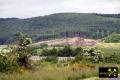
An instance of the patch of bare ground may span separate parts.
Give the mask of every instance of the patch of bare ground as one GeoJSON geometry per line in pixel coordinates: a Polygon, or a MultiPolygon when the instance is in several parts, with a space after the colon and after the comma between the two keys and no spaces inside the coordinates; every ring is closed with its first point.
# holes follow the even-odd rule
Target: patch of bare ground
{"type": "Polygon", "coordinates": [[[97,44],[97,41],[92,39],[86,39],[78,37],[73,37],[75,38],[64,38],[51,40],[38,42],[36,43],[34,43],[30,46],[37,46],[43,43],[45,43],[49,45],[50,46],[63,44],[67,44],[75,46],[82,46],[80,45],[87,46],[93,46],[97,44]]]}

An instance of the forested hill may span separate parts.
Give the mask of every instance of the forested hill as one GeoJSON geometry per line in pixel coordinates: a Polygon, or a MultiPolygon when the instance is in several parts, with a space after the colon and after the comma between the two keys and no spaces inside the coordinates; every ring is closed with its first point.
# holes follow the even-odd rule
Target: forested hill
{"type": "Polygon", "coordinates": [[[116,18],[120,18],[120,14],[102,14],[92,13],[95,15],[106,17],[111,17],[116,18]]]}
{"type": "Polygon", "coordinates": [[[43,16],[36,17],[24,19],[14,18],[0,18],[0,41],[1,43],[12,38],[9,37],[12,37],[18,33],[19,32],[25,32],[29,34],[34,40],[38,41],[42,39],[56,38],[60,37],[64,37],[79,36],[89,38],[101,38],[110,34],[114,32],[119,33],[120,33],[120,18],[116,17],[107,17],[104,13],[101,17],[101,13],[100,15],[83,13],[59,13],[55,14],[43,16]]]}

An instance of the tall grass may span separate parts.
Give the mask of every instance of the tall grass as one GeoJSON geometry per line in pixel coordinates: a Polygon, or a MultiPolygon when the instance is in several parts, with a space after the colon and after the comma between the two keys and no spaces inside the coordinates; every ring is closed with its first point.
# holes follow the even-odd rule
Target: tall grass
{"type": "MultiPolygon", "coordinates": [[[[62,67],[57,67],[57,65],[55,64],[50,64],[52,65],[48,64],[43,64],[46,66],[39,67],[41,66],[37,67],[37,69],[32,71],[24,70],[20,73],[12,73],[10,74],[0,73],[0,80],[76,80],[84,78],[94,76],[98,76],[96,75],[98,72],[97,68],[91,68],[90,65],[82,64],[71,65],[62,67]]],[[[43,65],[42,63],[41,65],[43,65]]]]}

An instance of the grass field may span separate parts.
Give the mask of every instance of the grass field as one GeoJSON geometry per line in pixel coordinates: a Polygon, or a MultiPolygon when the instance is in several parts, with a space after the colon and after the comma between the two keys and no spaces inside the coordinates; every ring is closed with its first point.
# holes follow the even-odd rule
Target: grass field
{"type": "Polygon", "coordinates": [[[59,67],[55,64],[44,63],[42,64],[41,65],[37,67],[37,70],[31,71],[27,71],[25,70],[24,72],[24,70],[20,73],[5,74],[1,73],[3,74],[0,74],[0,80],[74,80],[93,76],[97,76],[96,74],[98,70],[95,70],[97,69],[93,67],[93,68],[89,66],[93,66],[93,65],[77,64],[68,66],[60,67],[59,67]],[[73,69],[74,67],[74,71],[73,69]]]}
{"type": "Polygon", "coordinates": [[[97,45],[97,48],[103,51],[104,52],[104,56],[108,56],[115,53],[120,54],[120,43],[101,43],[97,45]]]}
{"type": "MultiPolygon", "coordinates": [[[[115,66],[119,68],[119,74],[120,72],[120,66],[119,64],[107,63],[92,63],[84,61],[79,62],[81,63],[73,63],[73,64],[71,63],[67,66],[63,66],[64,63],[59,63],[59,62],[54,64],[47,62],[38,62],[34,63],[35,69],[36,70],[29,70],[21,69],[21,71],[19,73],[15,72],[7,74],[5,73],[0,73],[0,80],[81,80],[85,78],[98,76],[98,71],[100,70],[98,70],[100,66],[108,66],[112,67],[112,66],[116,67],[115,66]]],[[[97,45],[97,48],[103,51],[104,52],[104,56],[108,56],[114,53],[116,53],[120,54],[120,43],[101,43],[97,45]]],[[[41,52],[41,49],[38,49],[38,52],[41,52]]],[[[49,47],[49,49],[51,49],[54,47],[49,47]]],[[[0,48],[2,49],[3,47],[2,45],[0,48]]],[[[55,47],[58,48],[60,47],[55,47]]]]}
{"type": "Polygon", "coordinates": [[[120,49],[120,43],[99,43],[97,46],[97,47],[102,48],[111,48],[116,49],[120,49]]]}
{"type": "Polygon", "coordinates": [[[44,63],[37,64],[37,68],[38,69],[29,71],[27,70],[21,70],[21,72],[19,73],[14,73],[8,74],[0,73],[0,80],[80,80],[85,78],[98,76],[98,70],[99,72],[98,67],[101,66],[113,66],[113,64],[95,64],[85,63],[81,63],[77,64],[79,63],[72,64],[68,66],[57,66],[62,64],[61,63],[59,64],[60,63],[56,64],[53,64],[44,62],[44,63]]]}

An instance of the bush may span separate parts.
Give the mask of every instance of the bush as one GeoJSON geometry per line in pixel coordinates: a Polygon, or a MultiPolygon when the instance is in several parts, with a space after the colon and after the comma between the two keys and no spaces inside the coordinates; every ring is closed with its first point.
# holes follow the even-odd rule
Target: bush
{"type": "Polygon", "coordinates": [[[40,57],[41,56],[49,56],[49,51],[46,47],[45,49],[42,49],[40,57]]]}
{"type": "Polygon", "coordinates": [[[58,53],[56,48],[52,48],[54,49],[49,50],[49,55],[52,56],[57,56],[58,54],[58,53]]]}
{"type": "Polygon", "coordinates": [[[75,48],[74,52],[74,56],[79,55],[81,55],[83,52],[83,48],[82,47],[78,47],[76,48],[75,48]]]}
{"type": "MultiPolygon", "coordinates": [[[[9,51],[11,52],[1,53],[0,54],[0,72],[11,72],[19,70],[19,66],[17,62],[17,59],[18,55],[13,51],[9,51]]],[[[7,49],[6,48],[6,50],[7,50],[7,49]]]]}
{"type": "Polygon", "coordinates": [[[110,56],[105,58],[105,62],[110,63],[115,63],[120,64],[120,54],[114,53],[115,54],[111,55],[110,56]]]}
{"type": "Polygon", "coordinates": [[[64,57],[75,56],[75,55],[71,47],[69,46],[65,46],[63,49],[59,50],[58,56],[64,57]]]}
{"type": "Polygon", "coordinates": [[[75,61],[77,61],[77,62],[81,60],[86,60],[90,61],[95,62],[103,61],[104,60],[103,53],[102,51],[97,49],[98,48],[91,48],[89,49],[84,49],[81,51],[80,52],[82,53],[78,53],[80,54],[76,56],[75,61]]]}

